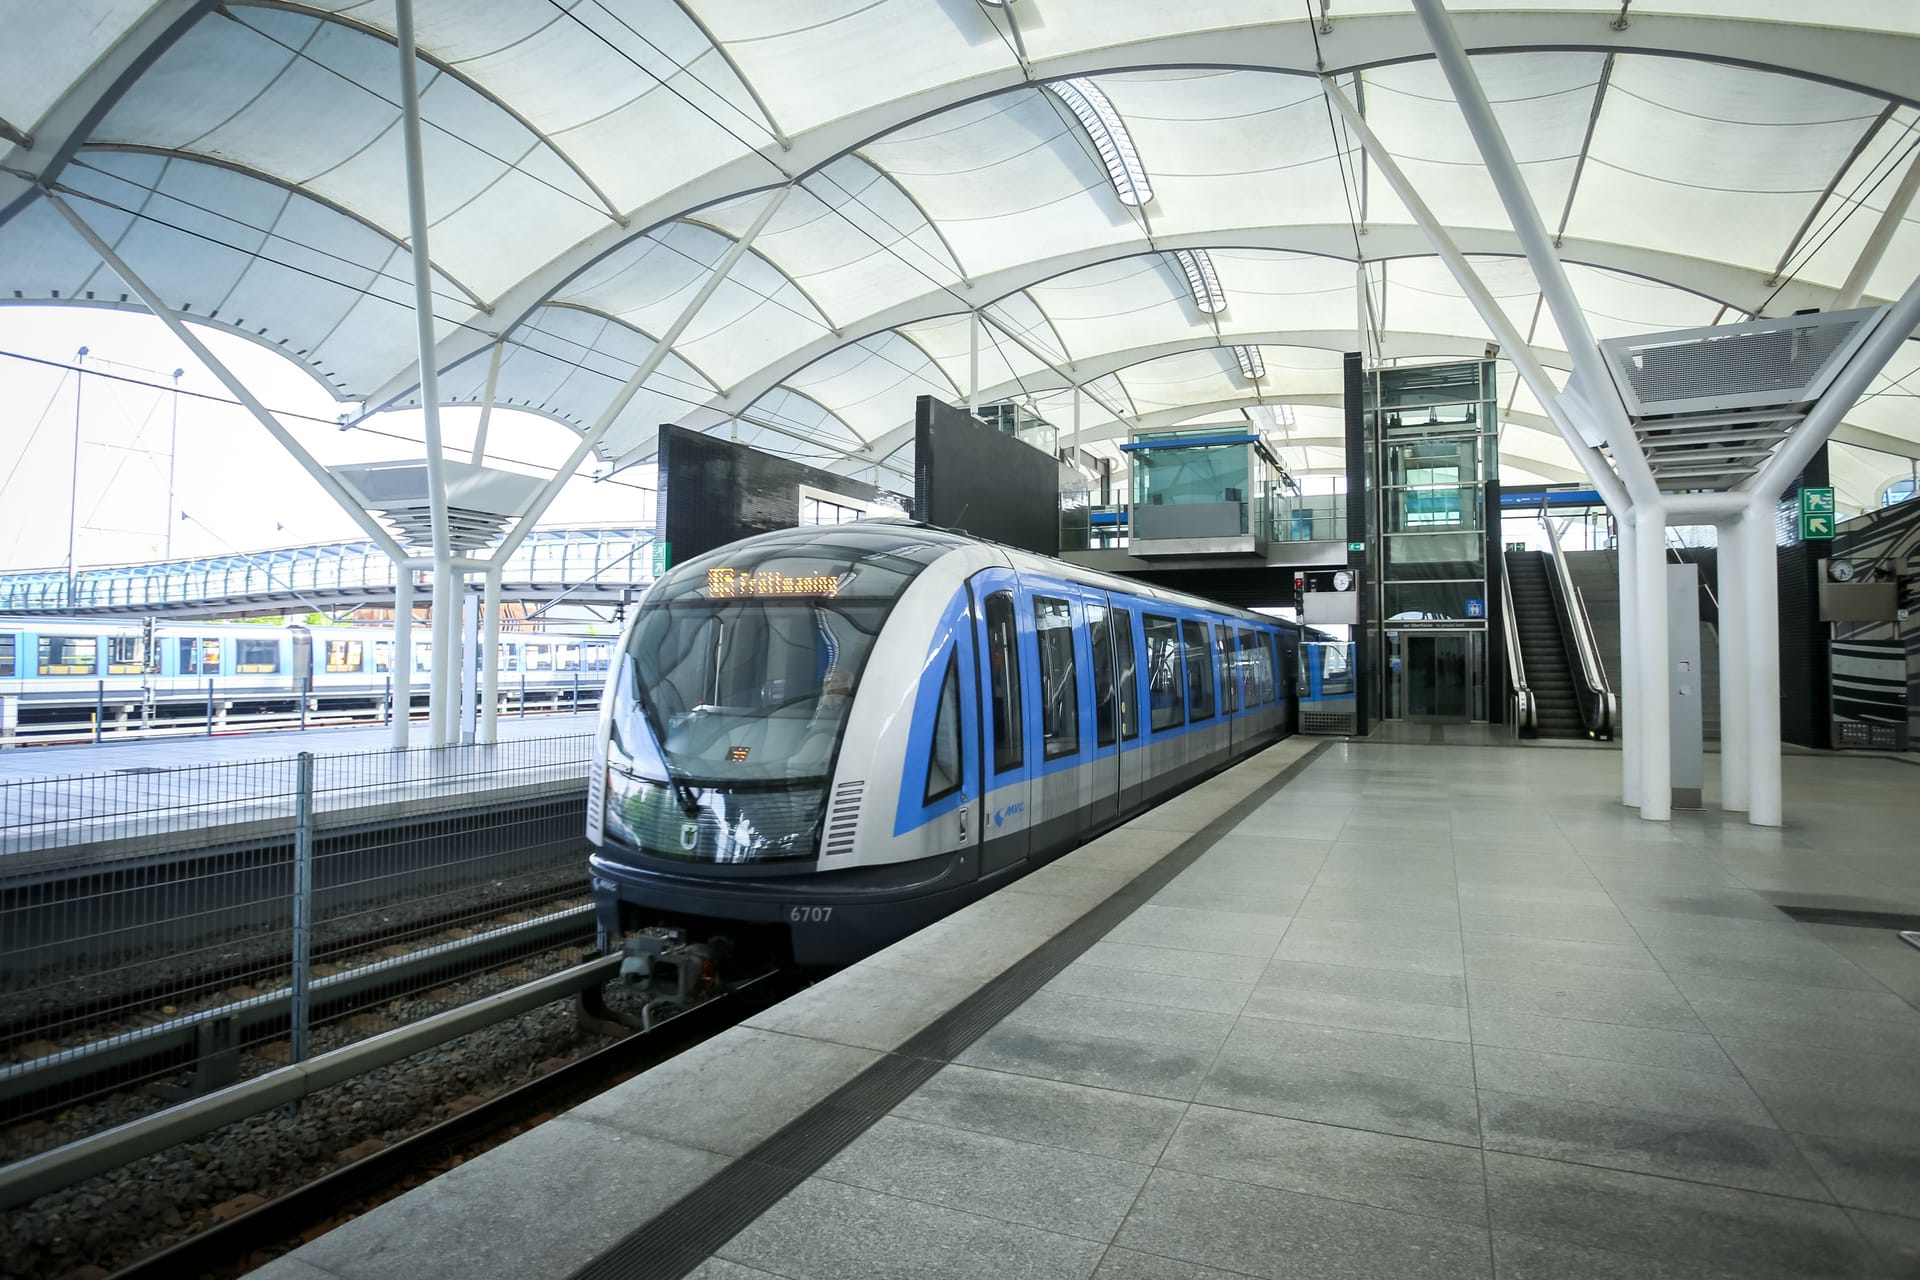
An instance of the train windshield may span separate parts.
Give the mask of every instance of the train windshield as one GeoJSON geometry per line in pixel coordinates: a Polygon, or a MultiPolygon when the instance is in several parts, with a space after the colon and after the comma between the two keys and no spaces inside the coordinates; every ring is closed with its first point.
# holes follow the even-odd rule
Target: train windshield
{"type": "Polygon", "coordinates": [[[899,525],[843,526],[829,538],[812,529],[738,545],[679,567],[648,596],[628,649],[641,707],[674,779],[700,786],[824,783],[872,645],[895,601],[926,564],[950,548],[927,544],[919,530],[904,539],[899,525]]]}

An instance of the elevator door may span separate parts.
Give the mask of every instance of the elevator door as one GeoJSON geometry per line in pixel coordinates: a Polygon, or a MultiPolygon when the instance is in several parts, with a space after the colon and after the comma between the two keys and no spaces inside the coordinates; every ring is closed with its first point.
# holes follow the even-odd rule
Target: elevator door
{"type": "Polygon", "coordinates": [[[1469,636],[1465,633],[1403,633],[1404,654],[1402,672],[1405,715],[1409,719],[1465,722],[1470,719],[1469,636]]]}

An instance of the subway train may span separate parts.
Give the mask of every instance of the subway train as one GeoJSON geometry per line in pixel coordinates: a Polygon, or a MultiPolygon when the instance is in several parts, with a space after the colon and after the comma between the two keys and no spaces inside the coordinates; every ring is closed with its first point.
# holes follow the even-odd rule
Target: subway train
{"type": "Polygon", "coordinates": [[[835,967],[870,953],[1023,875],[1217,769],[1295,731],[1298,626],[911,521],[873,520],[758,535],[689,561],[658,578],[636,608],[603,696],[588,804],[591,882],[602,943],[654,925],[681,929],[693,940],[749,935],[776,957],[803,967],[835,967]]]}
{"type": "MultiPolygon", "coordinates": [[[[110,710],[152,701],[160,713],[203,709],[211,691],[220,702],[264,710],[291,708],[303,694],[317,707],[376,706],[385,698],[392,669],[392,626],[268,626],[242,623],[0,618],[0,696],[16,699],[21,724],[54,722],[92,711],[102,700],[110,710]]],[[[530,693],[574,688],[597,692],[609,667],[616,638],[568,633],[504,633],[499,646],[503,693],[515,697],[523,682],[530,693]]],[[[423,697],[433,648],[427,624],[417,622],[413,632],[415,691],[423,697]]]]}

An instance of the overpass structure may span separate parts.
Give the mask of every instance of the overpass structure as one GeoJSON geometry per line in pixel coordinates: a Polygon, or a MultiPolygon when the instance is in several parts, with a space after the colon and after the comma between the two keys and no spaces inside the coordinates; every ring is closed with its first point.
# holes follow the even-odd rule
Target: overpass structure
{"type": "MultiPolygon", "coordinates": [[[[0,573],[0,615],[77,617],[130,616],[217,618],[294,611],[329,612],[394,602],[397,568],[388,553],[371,541],[351,541],[206,557],[77,569],[38,569],[0,573]]],[[[653,579],[656,565],[656,531],[648,526],[551,527],[532,532],[503,564],[500,591],[502,600],[545,603],[561,599],[584,604],[616,602],[632,596],[653,579]]]]}

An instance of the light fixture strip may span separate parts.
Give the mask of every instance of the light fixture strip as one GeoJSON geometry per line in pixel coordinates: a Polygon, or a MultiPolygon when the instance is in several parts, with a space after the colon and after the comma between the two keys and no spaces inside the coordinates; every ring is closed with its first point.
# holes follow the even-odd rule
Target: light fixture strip
{"type": "Polygon", "coordinates": [[[1202,313],[1213,314],[1225,310],[1227,302],[1210,258],[1205,250],[1182,250],[1173,251],[1173,256],[1186,276],[1197,307],[1202,313]]]}
{"type": "Polygon", "coordinates": [[[1246,345],[1235,345],[1233,349],[1243,375],[1250,380],[1259,380],[1265,376],[1264,361],[1257,347],[1246,345]]]}
{"type": "Polygon", "coordinates": [[[1046,87],[1065,103],[1080,121],[1097,149],[1122,203],[1133,206],[1145,205],[1153,198],[1150,182],[1130,136],[1119,114],[1102,90],[1090,78],[1079,77],[1049,82],[1046,87]]]}

